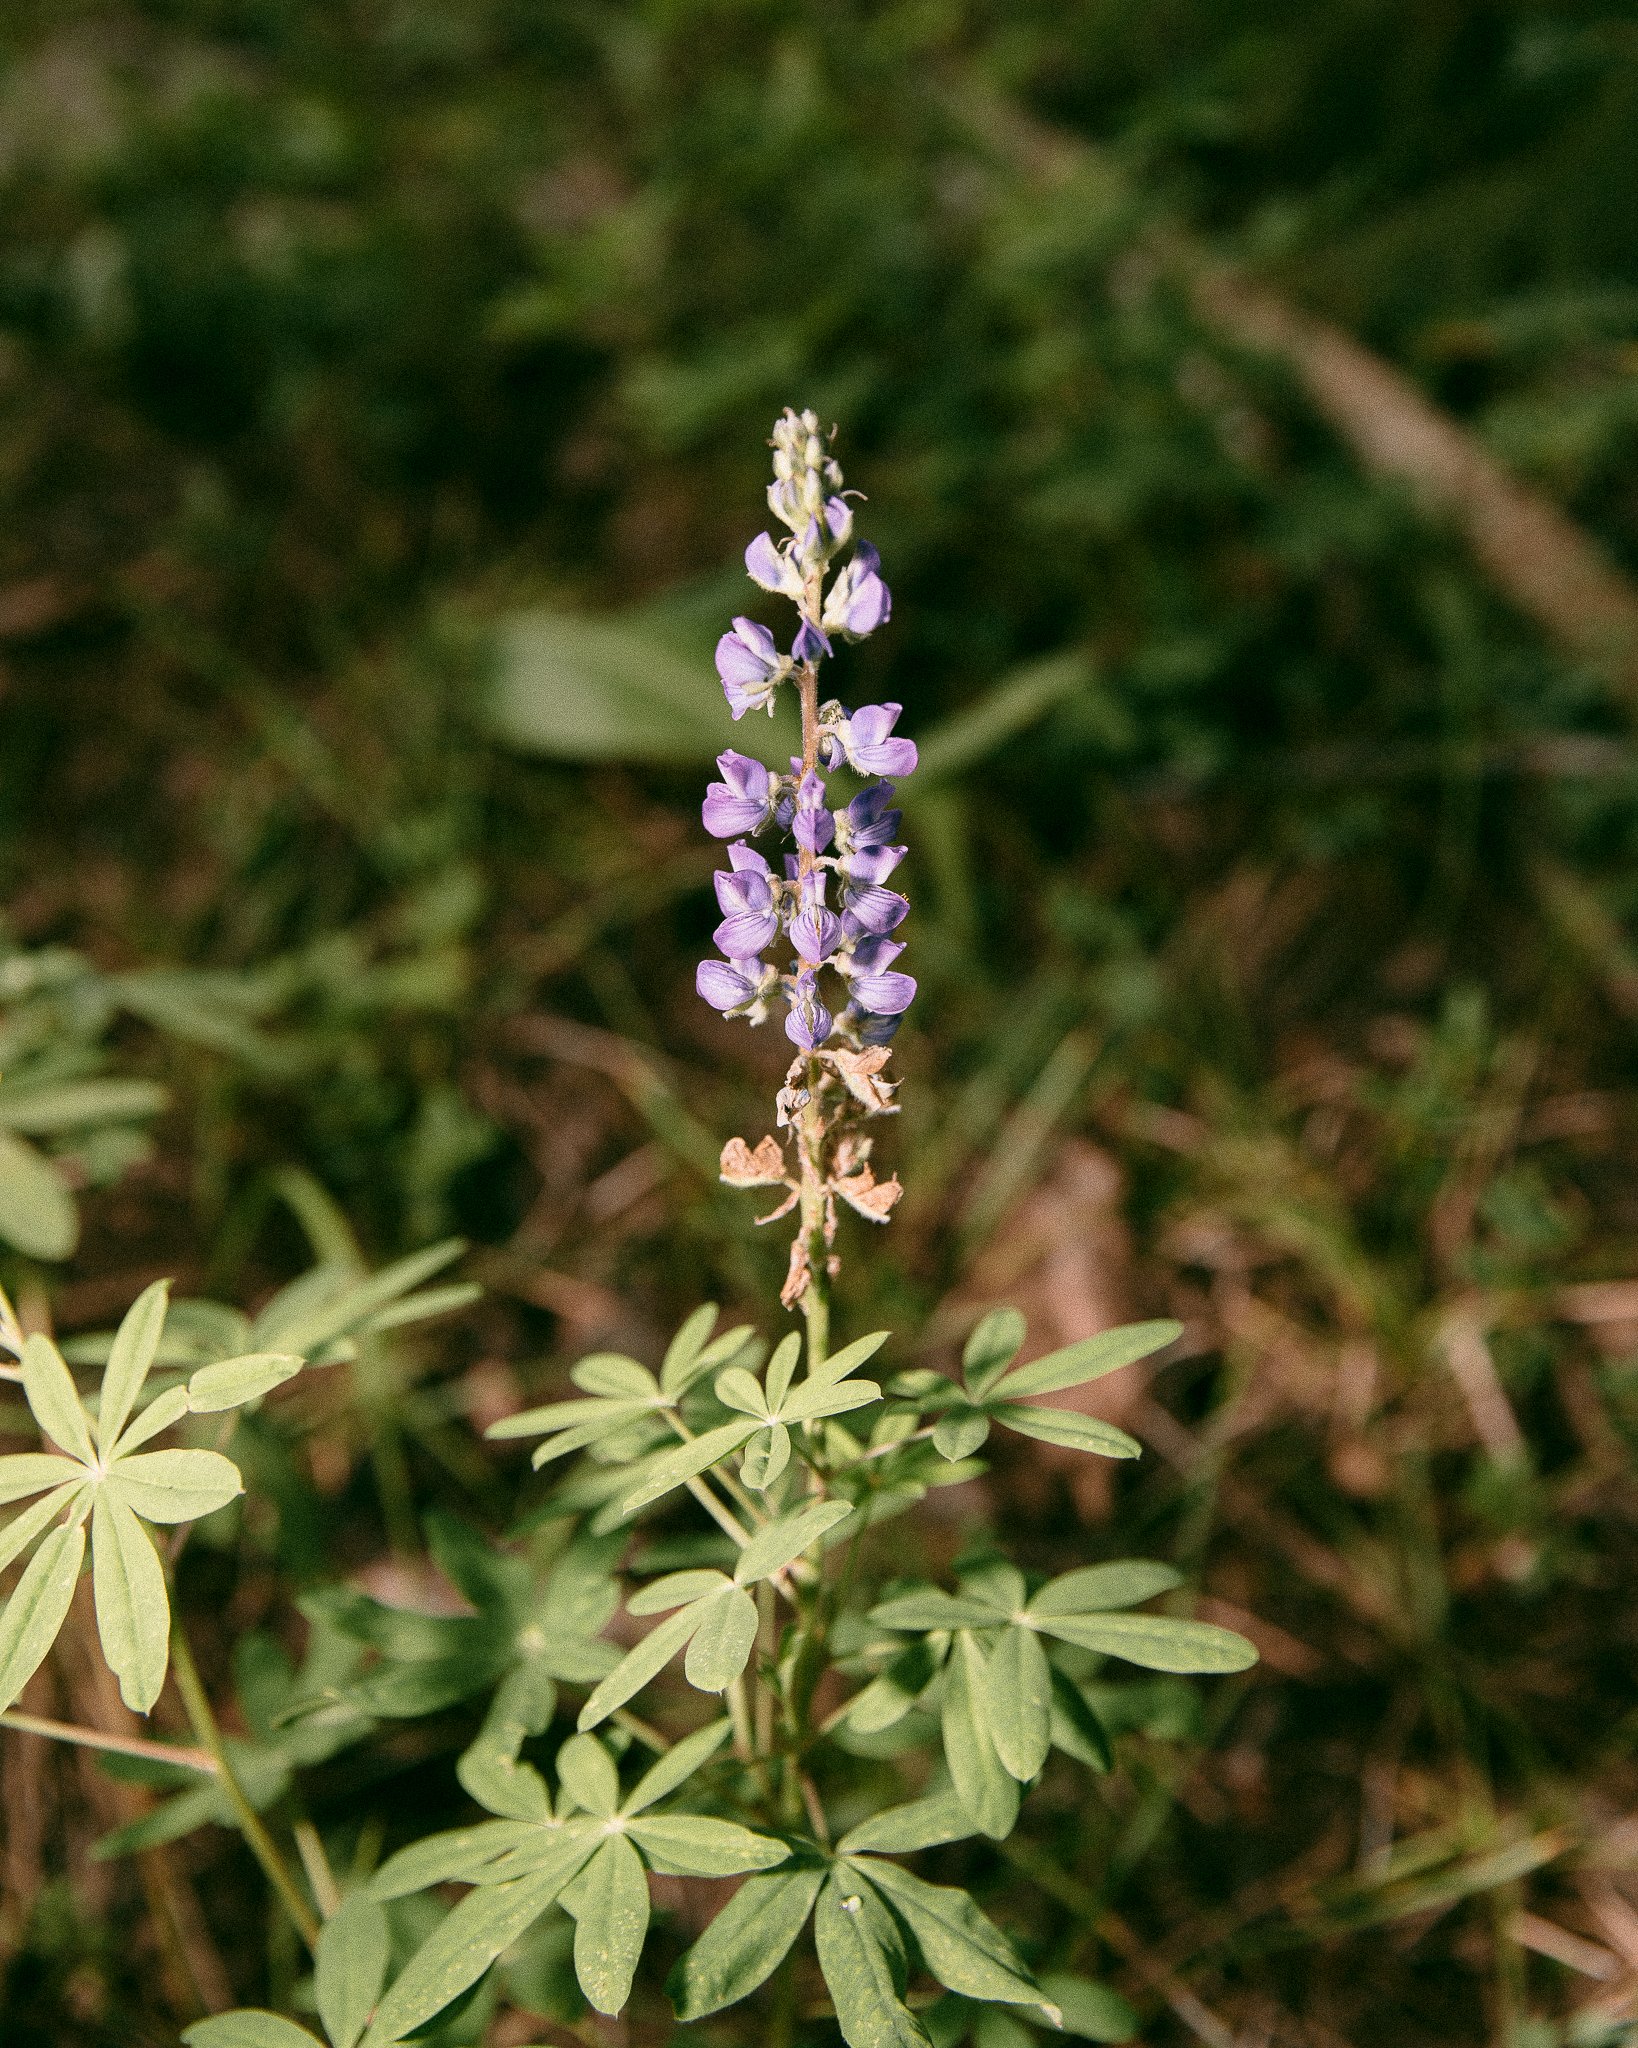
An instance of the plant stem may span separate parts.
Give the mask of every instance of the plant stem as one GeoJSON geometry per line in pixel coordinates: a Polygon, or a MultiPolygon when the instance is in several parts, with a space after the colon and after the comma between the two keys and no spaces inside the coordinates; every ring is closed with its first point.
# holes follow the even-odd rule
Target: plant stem
{"type": "Polygon", "coordinates": [[[172,1614],[172,1669],[189,1721],[203,1749],[208,1752],[248,1847],[257,1859],[295,1928],[311,1951],[320,1933],[317,1917],[300,1892],[259,1814],[250,1802],[228,1756],[224,1740],[200,1676],[179,1615],[172,1614]]]}
{"type": "Polygon", "coordinates": [[[165,1743],[139,1737],[113,1734],[31,1714],[9,1711],[0,1713],[0,1726],[113,1754],[127,1755],[175,1766],[209,1776],[217,1776],[217,1764],[205,1749],[165,1743]]]}

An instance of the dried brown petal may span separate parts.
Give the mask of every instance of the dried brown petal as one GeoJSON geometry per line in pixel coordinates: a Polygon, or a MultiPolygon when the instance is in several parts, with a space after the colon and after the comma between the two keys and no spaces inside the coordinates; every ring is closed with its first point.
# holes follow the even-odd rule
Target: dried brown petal
{"type": "Polygon", "coordinates": [[[722,1181],[731,1186],[742,1188],[788,1184],[783,1150],[776,1139],[770,1135],[764,1137],[753,1151],[742,1138],[733,1137],[723,1146],[719,1170],[722,1181]]]}

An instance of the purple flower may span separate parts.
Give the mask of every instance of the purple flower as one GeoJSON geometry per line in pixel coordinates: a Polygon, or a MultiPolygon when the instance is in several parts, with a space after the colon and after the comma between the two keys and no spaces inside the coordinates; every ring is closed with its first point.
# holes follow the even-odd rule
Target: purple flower
{"type": "Polygon", "coordinates": [[[824,905],[825,876],[821,871],[813,871],[802,885],[802,904],[789,926],[791,940],[798,957],[809,967],[820,965],[835,952],[843,937],[842,921],[824,905]]]}
{"type": "Polygon", "coordinates": [[[715,891],[725,919],[714,932],[714,944],[731,961],[746,961],[759,955],[777,936],[779,922],[767,863],[753,850],[739,843],[729,849],[734,872],[717,872],[714,877],[715,891]]]}
{"type": "Polygon", "coordinates": [[[907,899],[897,892],[870,884],[859,886],[848,884],[843,893],[844,927],[849,936],[882,936],[894,930],[906,917],[910,907],[907,899]]]}
{"type": "Polygon", "coordinates": [[[915,995],[917,986],[915,978],[893,970],[876,974],[855,976],[852,983],[854,1002],[874,1015],[897,1016],[907,1010],[915,995]]]}
{"type": "Polygon", "coordinates": [[[833,651],[829,638],[822,630],[804,617],[792,646],[791,657],[794,662],[801,664],[816,662],[822,657],[831,655],[833,651]]]}
{"type": "Polygon", "coordinates": [[[904,845],[857,846],[840,857],[837,863],[839,871],[851,884],[880,884],[895,870],[907,851],[904,845]]]}
{"type": "Polygon", "coordinates": [[[908,739],[889,737],[903,707],[897,703],[863,706],[836,727],[836,736],[850,765],[860,773],[896,776],[904,776],[914,771],[918,759],[916,745],[908,739]]]}
{"type": "Polygon", "coordinates": [[[851,640],[863,639],[891,617],[891,595],[879,574],[879,553],[868,543],[861,543],[851,561],[837,576],[826,599],[821,624],[851,640]]]}
{"type": "Polygon", "coordinates": [[[764,530],[748,547],[745,554],[745,567],[752,580],[765,590],[800,601],[803,594],[803,582],[800,572],[787,554],[775,545],[769,533],[764,530]]]}
{"type": "Polygon", "coordinates": [[[857,1011],[851,1005],[843,1016],[862,1045],[878,1046],[890,1043],[902,1023],[902,1014],[879,1016],[857,1011]]]}
{"type": "Polygon", "coordinates": [[[758,971],[754,975],[746,971],[747,963],[735,964],[709,959],[699,963],[696,972],[696,991],[707,1003],[725,1014],[746,1013],[753,1023],[760,1023],[766,1015],[766,996],[775,977],[773,969],[755,962],[758,971]]]}
{"type": "MultiPolygon", "coordinates": [[[[801,776],[797,786],[789,828],[798,845],[812,853],[822,853],[834,836],[834,821],[831,813],[824,805],[825,785],[818,775],[810,772],[801,776]]],[[[799,761],[793,761],[793,767],[801,766],[799,761]]]]}
{"type": "Polygon", "coordinates": [[[798,1046],[811,1051],[829,1036],[833,1027],[832,1015],[818,995],[815,972],[810,968],[804,968],[792,980],[789,993],[790,1007],[785,1023],[786,1035],[798,1046]]]}
{"type": "Polygon", "coordinates": [[[833,547],[844,545],[851,534],[853,523],[852,508],[842,496],[832,496],[826,500],[824,510],[825,520],[833,547]]]}
{"type": "Polygon", "coordinates": [[[775,689],[789,669],[789,662],[779,653],[770,631],[746,617],[735,617],[732,631],[722,635],[717,644],[715,656],[717,671],[736,721],[749,709],[767,709],[771,716],[775,689]]]}
{"type": "Polygon", "coordinates": [[[838,844],[844,848],[882,846],[894,840],[901,825],[901,812],[891,807],[896,792],[892,783],[878,782],[872,784],[852,799],[837,820],[838,844]]]}
{"type": "Polygon", "coordinates": [[[724,781],[710,783],[701,811],[705,829],[718,838],[729,839],[745,833],[757,833],[771,820],[773,804],[773,780],[764,764],[729,749],[719,756],[717,764],[724,781]]]}

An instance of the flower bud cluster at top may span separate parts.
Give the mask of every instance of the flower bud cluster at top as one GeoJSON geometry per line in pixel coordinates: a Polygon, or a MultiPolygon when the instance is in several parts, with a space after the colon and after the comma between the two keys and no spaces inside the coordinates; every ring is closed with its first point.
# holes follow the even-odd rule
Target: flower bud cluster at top
{"type": "Polygon", "coordinates": [[[762,589],[787,597],[798,607],[798,626],[788,655],[764,626],[739,616],[717,644],[716,666],[735,719],[760,708],[772,715],[779,687],[792,683],[801,699],[803,748],[785,775],[731,749],[717,759],[722,780],[711,784],[701,813],[707,830],[729,844],[730,869],[714,877],[723,918],[713,937],[720,956],[699,964],[697,992],[716,1009],[760,1025],[783,1002],[786,1034],[808,1052],[834,1040],[857,1046],[885,1045],[915,995],[915,980],[893,967],[904,948],[895,934],[909,911],[907,898],[885,885],[906,851],[894,841],[901,822],[892,782],[874,779],[840,808],[831,805],[824,775],[844,766],[867,778],[907,776],[917,765],[916,745],[892,732],[902,707],[891,703],[849,710],[818,697],[819,665],[833,654],[833,639],[862,640],[890,618],[891,602],[874,547],[858,541],[846,563],[832,573],[835,560],[853,541],[854,516],[842,475],[813,412],[787,410],[774,429],[769,507],[791,537],[757,536],[745,553],[747,572],[762,589]],[[748,842],[771,828],[789,843],[773,863],[748,842]],[[790,954],[785,966],[764,957],[783,938],[790,954]]]}

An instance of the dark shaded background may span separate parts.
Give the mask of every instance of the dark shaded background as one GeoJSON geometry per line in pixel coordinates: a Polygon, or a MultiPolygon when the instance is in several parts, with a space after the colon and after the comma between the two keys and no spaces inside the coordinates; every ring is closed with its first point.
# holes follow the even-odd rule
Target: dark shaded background
{"type": "MultiPolygon", "coordinates": [[[[760,513],[768,424],[787,401],[831,417],[896,593],[892,629],[847,658],[850,689],[898,698],[930,764],[908,813],[917,1002],[891,1155],[910,1191],[888,1235],[850,1241],[842,1314],[924,1330],[935,1358],[977,1300],[1017,1298],[1046,1341],[1140,1310],[1184,1317],[1183,1357],[1117,1397],[1151,1454],[1114,1492],[1023,1462],[992,1476],[994,1514],[1041,1565],[1114,1549],[1174,1556],[1266,1654],[1252,1682],[1196,1698],[1160,1687],[1095,1807],[1045,1801],[1033,1828],[1080,1876],[1053,1901],[1160,2046],[1593,2048],[1638,2038],[1633,1519],[1638,1362],[1634,704],[1638,704],[1638,13],[1599,5],[1267,4],[427,0],[11,0],[0,22],[0,900],[15,955],[69,946],[104,970],[189,968],[169,1003],[112,1023],[109,1056],[171,1090],[152,1156],[85,1196],[82,1246],[62,1268],[5,1268],[70,1331],[105,1320],[152,1274],[251,1301],[303,1263],[321,1185],[377,1259],[460,1229],[487,1303],[397,1354],[390,1389],[334,1396],[266,1457],[276,1507],[235,1552],[190,1561],[200,1612],[261,1621],[318,1575],[412,1553],[430,1503],[503,1527],[529,1482],[473,1450],[466,1424],[610,1336],[648,1348],[706,1288],[740,1306],[766,1298],[781,1262],[711,1176],[725,1134],[759,1135],[781,1055],[696,1003],[691,968],[712,923],[696,800],[714,742],[657,737],[619,692],[680,653],[715,717],[709,651],[760,513]],[[618,619],[616,674],[539,650],[500,667],[526,701],[612,691],[597,761],[495,740],[496,621],[618,619]]],[[[6,1745],[0,2004],[8,2044],[169,2042],[178,2016],[131,1867],[86,1864],[113,1797],[95,1774],[6,1745]]],[[[238,1992],[260,1997],[282,1966],[234,1906],[237,1852],[209,1833],[174,1854],[238,1992]]]]}

